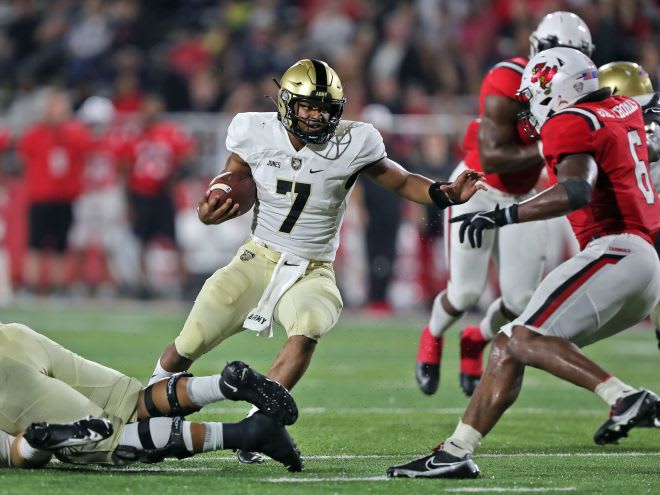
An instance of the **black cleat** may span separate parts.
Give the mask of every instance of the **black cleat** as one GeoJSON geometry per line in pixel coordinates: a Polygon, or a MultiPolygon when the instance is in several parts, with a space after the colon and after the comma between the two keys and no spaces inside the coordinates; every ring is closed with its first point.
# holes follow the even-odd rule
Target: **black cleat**
{"type": "Polygon", "coordinates": [[[237,449],[236,452],[238,461],[243,464],[261,464],[265,462],[265,459],[263,455],[257,452],[252,452],[240,449],[237,449]]]}
{"type": "Polygon", "coordinates": [[[460,372],[459,376],[459,380],[460,386],[462,390],[466,396],[471,397],[481,380],[481,376],[476,376],[461,372],[460,372]]]}
{"type": "Polygon", "coordinates": [[[594,435],[594,441],[598,444],[602,444],[617,443],[619,439],[627,436],[629,430],[636,426],[641,426],[641,423],[647,424],[655,419],[660,412],[660,398],[648,390],[643,389],[633,394],[618,400],[612,407],[610,411],[610,418],[601,425],[594,435]]]}
{"type": "Polygon", "coordinates": [[[291,472],[300,472],[303,468],[302,458],[296,445],[284,426],[260,412],[258,412],[241,421],[243,432],[241,450],[249,452],[257,452],[262,453],[281,463],[291,472]]]}
{"type": "Polygon", "coordinates": [[[474,462],[469,454],[461,458],[452,455],[443,450],[437,450],[431,454],[414,460],[408,463],[390,467],[387,471],[388,477],[427,478],[440,478],[469,479],[478,477],[479,473],[479,468],[474,462]]]}
{"type": "Polygon", "coordinates": [[[231,400],[241,400],[249,402],[258,408],[263,413],[283,425],[291,425],[297,420],[298,416],[297,406],[293,398],[286,388],[277,382],[272,380],[252,369],[247,364],[240,361],[235,361],[227,364],[222,372],[220,382],[220,390],[225,397],[231,400]]]}
{"type": "Polygon", "coordinates": [[[440,366],[438,365],[430,364],[422,362],[417,362],[415,372],[416,380],[420,389],[424,394],[429,395],[435,394],[439,386],[440,374],[440,366]]]}
{"type": "Polygon", "coordinates": [[[111,422],[107,419],[93,418],[91,416],[72,423],[66,424],[49,424],[45,422],[31,424],[24,432],[24,437],[30,446],[36,449],[43,450],[54,450],[66,447],[70,447],[84,445],[101,441],[111,436],[114,430],[111,422]]]}
{"type": "Polygon", "coordinates": [[[655,334],[657,342],[658,347],[660,350],[660,328],[656,328],[655,330],[655,334]]]}

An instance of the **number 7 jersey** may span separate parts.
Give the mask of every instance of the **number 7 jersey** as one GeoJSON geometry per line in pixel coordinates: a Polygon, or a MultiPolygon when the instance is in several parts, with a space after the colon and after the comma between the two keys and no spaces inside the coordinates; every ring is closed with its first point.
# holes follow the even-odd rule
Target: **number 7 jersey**
{"type": "Polygon", "coordinates": [[[644,122],[639,105],[631,98],[615,96],[598,101],[580,103],[558,112],[545,123],[541,130],[543,153],[551,173],[555,174],[555,166],[565,155],[585,153],[592,155],[598,165],[598,178],[592,192],[592,200],[587,206],[569,214],[568,218],[582,249],[593,238],[611,234],[630,233],[638,235],[652,243],[660,226],[660,201],[650,179],[644,122]]]}
{"type": "Polygon", "coordinates": [[[255,239],[263,241],[272,249],[289,252],[311,260],[333,261],[339,244],[339,231],[350,194],[360,172],[370,165],[387,156],[381,135],[371,124],[341,120],[332,139],[323,145],[308,144],[299,151],[295,150],[285,129],[278,120],[275,112],[255,113],[237,113],[229,127],[226,142],[227,149],[241,157],[249,166],[257,188],[257,199],[253,213],[252,234],[255,239]]]}

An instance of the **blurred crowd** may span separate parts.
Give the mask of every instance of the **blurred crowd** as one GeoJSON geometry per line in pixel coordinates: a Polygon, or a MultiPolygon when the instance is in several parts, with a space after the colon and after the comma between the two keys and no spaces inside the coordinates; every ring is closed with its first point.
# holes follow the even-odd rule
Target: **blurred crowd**
{"type": "Polygon", "coordinates": [[[318,57],[330,63],[342,77],[350,103],[348,110],[356,113],[367,103],[381,103],[394,113],[443,113],[461,103],[459,96],[477,94],[483,73],[500,59],[529,53],[528,35],[546,12],[569,9],[582,17],[590,27],[596,48],[593,59],[599,65],[616,59],[635,60],[644,66],[656,84],[660,78],[659,41],[660,9],[657,1],[649,0],[325,0],[12,0],[0,4],[0,69],[1,107],[11,112],[17,101],[48,83],[70,88],[76,106],[93,93],[111,97],[118,111],[137,111],[146,92],[161,92],[168,112],[235,112],[273,108],[263,95],[273,95],[273,79],[299,58],[318,57]]]}
{"type": "MultiPolygon", "coordinates": [[[[29,163],[39,161],[30,142],[45,122],[57,122],[76,146],[74,161],[51,160],[51,174],[75,173],[80,185],[64,193],[54,183],[36,192],[33,184],[5,183],[0,208],[17,215],[15,194],[22,194],[27,226],[24,233],[28,253],[9,278],[28,291],[37,290],[43,277],[30,253],[47,247],[56,254],[47,264],[58,267],[58,255],[85,251],[95,242],[112,257],[110,242],[74,232],[75,210],[85,194],[112,184],[112,201],[126,200],[116,214],[125,219],[123,233],[113,238],[123,254],[136,245],[123,277],[100,274],[99,280],[121,279],[138,295],[148,295],[149,262],[161,255],[144,256],[155,237],[175,246],[173,257],[164,256],[182,286],[190,284],[191,272],[207,273],[218,260],[198,261],[210,252],[200,248],[192,210],[206,180],[222,167],[223,128],[236,112],[273,110],[274,79],[299,58],[323,58],[341,75],[348,99],[344,118],[372,121],[383,133],[390,156],[407,167],[438,178],[446,178],[460,158],[460,139],[465,121],[477,113],[477,96],[483,75],[496,61],[530,52],[528,36],[545,13],[567,9],[580,15],[590,27],[596,50],[592,56],[597,65],[619,59],[641,62],[657,88],[660,84],[660,5],[656,0],[252,0],[10,0],[0,4],[0,165],[5,175],[26,180],[44,176],[29,163]],[[56,234],[44,241],[52,222],[30,209],[36,203],[66,202],[71,205],[71,231],[63,248],[56,234]],[[100,179],[99,150],[111,158],[110,178],[100,179]],[[416,128],[400,116],[419,117],[416,128]],[[96,101],[96,107],[85,114],[85,102],[96,101]],[[135,177],[150,173],[152,182],[135,177]]],[[[400,272],[413,273],[414,302],[427,301],[442,285],[439,217],[433,212],[400,203],[397,199],[365,184],[346,227],[360,233],[367,263],[365,290],[355,300],[371,302],[374,309],[389,312],[393,279],[401,283],[400,272]],[[406,252],[406,269],[395,270],[406,252]],[[399,240],[414,237],[414,245],[399,240]]],[[[51,149],[66,146],[60,133],[49,136],[51,149]]],[[[75,279],[75,269],[56,269],[62,281],[75,279]]],[[[104,220],[93,217],[86,222],[103,230],[104,220]]],[[[5,246],[17,241],[0,235],[5,246]]],[[[55,282],[53,290],[69,284],[55,282]]],[[[348,278],[360,271],[346,270],[348,278]]]]}

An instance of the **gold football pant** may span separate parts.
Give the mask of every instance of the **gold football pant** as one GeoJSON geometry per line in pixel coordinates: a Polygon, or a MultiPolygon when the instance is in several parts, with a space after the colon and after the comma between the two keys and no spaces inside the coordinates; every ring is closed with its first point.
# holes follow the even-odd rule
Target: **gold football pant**
{"type": "MultiPolygon", "coordinates": [[[[180,334],[175,340],[176,352],[187,359],[195,360],[229,337],[243,330],[243,322],[250,310],[256,307],[280,257],[280,253],[250,239],[243,245],[229,264],[214,273],[202,287],[180,334]]],[[[336,324],[343,307],[342,299],[336,284],[332,264],[328,262],[311,261],[305,274],[281,297],[274,310],[273,319],[284,327],[288,336],[301,335],[317,341],[336,324]]]]}
{"type": "Polygon", "coordinates": [[[89,415],[108,419],[113,423],[114,433],[111,437],[96,444],[66,449],[57,454],[62,460],[75,463],[112,463],[112,454],[118,443],[124,423],[135,420],[138,395],[142,387],[140,382],[109,368],[83,358],[24,325],[15,323],[0,325],[0,429],[16,436],[33,422],[68,423],[89,415]]]}

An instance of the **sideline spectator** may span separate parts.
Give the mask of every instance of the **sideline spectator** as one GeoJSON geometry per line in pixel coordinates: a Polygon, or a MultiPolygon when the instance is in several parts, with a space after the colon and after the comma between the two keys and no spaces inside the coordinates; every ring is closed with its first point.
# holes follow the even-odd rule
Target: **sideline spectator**
{"type": "Polygon", "coordinates": [[[73,202],[81,194],[84,162],[91,145],[90,133],[82,123],[72,118],[71,102],[68,94],[62,91],[54,91],[48,96],[42,120],[27,129],[20,139],[18,145],[18,152],[23,161],[29,209],[29,247],[24,266],[23,281],[27,291],[36,291],[43,287],[46,292],[56,291],[62,292],[65,285],[65,255],[68,245],[68,237],[73,219],[73,202]],[[50,274],[44,286],[41,281],[45,252],[53,250],[50,266],[50,274]]]}

